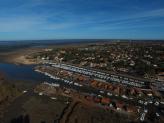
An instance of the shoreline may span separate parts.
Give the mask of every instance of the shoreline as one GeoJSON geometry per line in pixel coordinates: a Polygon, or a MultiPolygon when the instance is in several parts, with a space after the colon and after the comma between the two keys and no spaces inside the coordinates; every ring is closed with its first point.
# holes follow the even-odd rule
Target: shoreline
{"type": "Polygon", "coordinates": [[[35,59],[27,59],[26,56],[28,56],[28,55],[42,51],[47,48],[61,48],[76,47],[83,47],[90,44],[95,44],[93,43],[83,43],[85,44],[81,43],[83,44],[73,43],[74,44],[70,43],[72,44],[62,44],[54,45],[50,46],[50,45],[43,47],[30,47],[26,48],[16,49],[12,51],[0,52],[0,63],[1,61],[3,62],[17,64],[30,65],[37,64],[37,62],[35,61],[31,61],[35,59]]]}
{"type": "Polygon", "coordinates": [[[0,53],[0,61],[7,63],[11,63],[16,64],[20,65],[18,64],[29,65],[35,64],[37,63],[26,58],[26,56],[30,55],[30,54],[35,52],[39,52],[41,50],[38,48],[33,49],[35,48],[28,48],[29,49],[14,50],[16,51],[8,52],[0,53]]]}

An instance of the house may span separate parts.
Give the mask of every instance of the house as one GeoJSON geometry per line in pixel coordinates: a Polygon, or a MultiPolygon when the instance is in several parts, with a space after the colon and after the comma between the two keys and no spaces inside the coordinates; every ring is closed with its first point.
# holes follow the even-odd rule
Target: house
{"type": "Polygon", "coordinates": [[[137,112],[137,108],[133,106],[128,105],[130,106],[127,106],[127,112],[131,113],[136,112],[137,112]]]}
{"type": "Polygon", "coordinates": [[[110,104],[111,100],[108,98],[103,97],[101,100],[101,102],[103,105],[107,105],[110,104]]]}
{"type": "Polygon", "coordinates": [[[100,103],[101,101],[101,99],[97,97],[95,97],[94,100],[95,103],[100,103]]]}
{"type": "Polygon", "coordinates": [[[162,72],[158,74],[158,81],[164,81],[164,72],[162,72]]]}
{"type": "Polygon", "coordinates": [[[122,110],[124,106],[124,103],[120,101],[116,103],[117,110],[122,110]]]}

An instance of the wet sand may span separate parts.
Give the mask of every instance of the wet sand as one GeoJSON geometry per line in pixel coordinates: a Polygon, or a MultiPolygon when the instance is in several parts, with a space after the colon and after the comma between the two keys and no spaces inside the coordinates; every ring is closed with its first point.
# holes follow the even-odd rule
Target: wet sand
{"type": "Polygon", "coordinates": [[[38,52],[42,50],[43,49],[37,48],[28,48],[26,49],[17,50],[10,52],[0,53],[0,61],[3,62],[18,64],[23,64],[27,65],[36,64],[36,62],[32,60],[26,58],[27,56],[35,52],[38,52]]]}

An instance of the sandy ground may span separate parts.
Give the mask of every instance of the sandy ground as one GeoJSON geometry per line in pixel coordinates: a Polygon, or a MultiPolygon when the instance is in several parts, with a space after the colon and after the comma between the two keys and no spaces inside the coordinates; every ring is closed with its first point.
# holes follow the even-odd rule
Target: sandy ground
{"type": "Polygon", "coordinates": [[[32,64],[36,64],[36,62],[35,61],[31,61],[25,58],[27,57],[24,55],[20,56],[22,55],[18,56],[12,59],[12,62],[16,64],[26,64],[27,65],[32,64]]]}
{"type": "Polygon", "coordinates": [[[91,43],[87,43],[85,44],[68,44],[56,45],[48,46],[43,48],[42,46],[42,48],[40,47],[20,49],[19,50],[15,50],[11,52],[5,52],[1,53],[0,51],[0,61],[3,61],[8,63],[21,64],[29,65],[33,64],[37,64],[37,62],[33,60],[29,59],[26,59],[26,56],[31,55],[29,54],[36,53],[42,51],[46,48],[61,48],[76,47],[83,47],[90,44],[91,43]]]}
{"type": "Polygon", "coordinates": [[[20,64],[24,64],[28,65],[32,64],[36,64],[37,63],[33,60],[28,59],[25,57],[35,52],[38,52],[42,50],[43,49],[37,48],[27,48],[29,49],[25,49],[17,50],[12,52],[0,53],[0,60],[8,63],[20,64]]]}

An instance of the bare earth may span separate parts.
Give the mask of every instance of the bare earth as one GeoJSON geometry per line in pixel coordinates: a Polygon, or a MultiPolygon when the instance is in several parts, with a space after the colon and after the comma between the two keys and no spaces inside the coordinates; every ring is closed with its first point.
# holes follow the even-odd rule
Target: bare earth
{"type": "Polygon", "coordinates": [[[38,52],[42,50],[38,48],[28,48],[30,49],[25,49],[17,50],[12,52],[0,53],[0,57],[1,61],[4,61],[9,63],[20,64],[24,64],[28,65],[32,64],[36,64],[36,62],[32,60],[26,59],[26,55],[27,56],[35,52],[38,52]]]}

